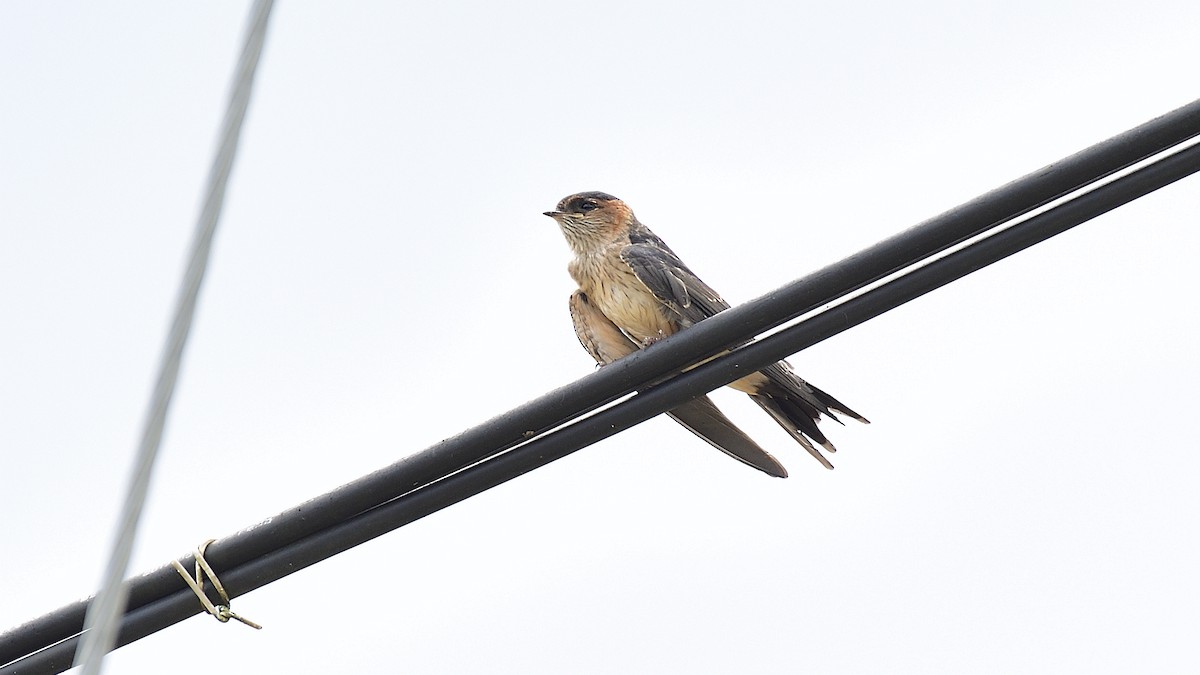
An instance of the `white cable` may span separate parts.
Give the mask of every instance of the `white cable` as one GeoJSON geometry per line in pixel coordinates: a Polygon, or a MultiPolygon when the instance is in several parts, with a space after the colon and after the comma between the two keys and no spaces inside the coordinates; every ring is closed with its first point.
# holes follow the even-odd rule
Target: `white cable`
{"type": "Polygon", "coordinates": [[[74,665],[83,665],[82,675],[98,675],[105,654],[113,648],[127,599],[127,591],[123,582],[131,553],[138,523],[148,489],[152,467],[159,447],[167,413],[179,371],[182,354],[191,326],[198,294],[205,271],[225,193],[265,36],[265,29],[274,0],[255,0],[229,103],[222,124],[219,148],[211,168],[203,206],[197,224],[190,255],[144,426],[132,477],[119,519],[116,537],[100,591],[90,604],[86,616],[84,632],[74,665]]]}

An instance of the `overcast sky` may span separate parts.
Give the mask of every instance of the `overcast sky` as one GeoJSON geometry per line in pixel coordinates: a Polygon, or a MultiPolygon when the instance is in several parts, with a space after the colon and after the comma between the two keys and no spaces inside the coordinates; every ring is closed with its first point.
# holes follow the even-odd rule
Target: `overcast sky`
{"type": "MultiPolygon", "coordinates": [[[[155,569],[209,537],[223,537],[591,372],[566,313],[568,248],[544,212],[569,192],[599,189],[619,196],[731,303],[746,301],[1021,175],[1198,98],[1200,3],[1176,2],[661,3],[633,2],[280,3],[276,8],[131,572],[155,569]]],[[[665,418],[653,421],[234,601],[235,610],[267,626],[260,632],[198,616],[111,654],[108,673],[208,673],[217,658],[232,672],[495,673],[1196,672],[1200,569],[1196,274],[1200,181],[1194,176],[794,356],[797,371],[873,420],[872,426],[826,427],[840,451],[826,472],[740,393],[717,393],[722,408],[789,468],[791,478],[775,480],[725,457],[665,418]]],[[[0,523],[1,630],[94,592],[100,580],[248,14],[248,2],[0,3],[0,523]]]]}

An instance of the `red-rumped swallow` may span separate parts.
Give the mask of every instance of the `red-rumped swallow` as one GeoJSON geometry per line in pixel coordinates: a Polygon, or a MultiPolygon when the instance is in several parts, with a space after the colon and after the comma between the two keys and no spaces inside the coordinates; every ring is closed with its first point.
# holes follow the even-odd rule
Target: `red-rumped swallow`
{"type": "MultiPolygon", "coordinates": [[[[600,366],[605,365],[731,307],[690,270],[666,244],[639,220],[623,201],[603,192],[584,192],[561,199],[554,211],[544,212],[557,222],[574,255],[567,269],[580,288],[570,296],[570,311],[578,339],[600,366]]],[[[822,414],[840,423],[834,411],[868,424],[867,420],[833,397],[799,378],[783,360],[728,385],[747,394],[828,470],[834,468],[813,443],[832,453],[836,448],[816,426],[822,414]]],[[[733,457],[772,476],[787,477],[786,469],[735,425],[704,395],[668,412],[672,418],[710,444],[733,457]]]]}

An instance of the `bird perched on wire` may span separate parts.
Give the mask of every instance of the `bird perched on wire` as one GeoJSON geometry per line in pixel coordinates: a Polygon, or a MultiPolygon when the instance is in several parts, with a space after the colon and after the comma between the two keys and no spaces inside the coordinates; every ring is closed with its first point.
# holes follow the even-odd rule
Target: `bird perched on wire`
{"type": "MultiPolygon", "coordinates": [[[[577,336],[587,351],[603,366],[731,307],[710,287],[697,277],[660,238],[640,222],[624,202],[603,192],[583,192],[561,199],[554,211],[544,212],[557,222],[574,255],[567,269],[580,287],[570,296],[570,311],[577,336]]],[[[814,444],[832,453],[835,448],[816,425],[822,414],[839,422],[834,411],[868,424],[868,420],[828,394],[800,379],[786,362],[781,361],[729,384],[736,389],[746,393],[827,469],[833,466],[814,444]]],[[[705,395],[667,412],[673,419],[718,449],[770,475],[786,478],[786,469],[728,419],[705,395]]]]}

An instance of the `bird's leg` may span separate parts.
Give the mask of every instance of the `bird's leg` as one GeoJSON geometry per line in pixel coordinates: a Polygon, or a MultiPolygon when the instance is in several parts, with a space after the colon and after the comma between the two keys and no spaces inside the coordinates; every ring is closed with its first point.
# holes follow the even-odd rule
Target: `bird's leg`
{"type": "Polygon", "coordinates": [[[657,333],[657,335],[648,336],[641,340],[641,348],[645,348],[667,337],[666,333],[660,329],[657,333]]]}

